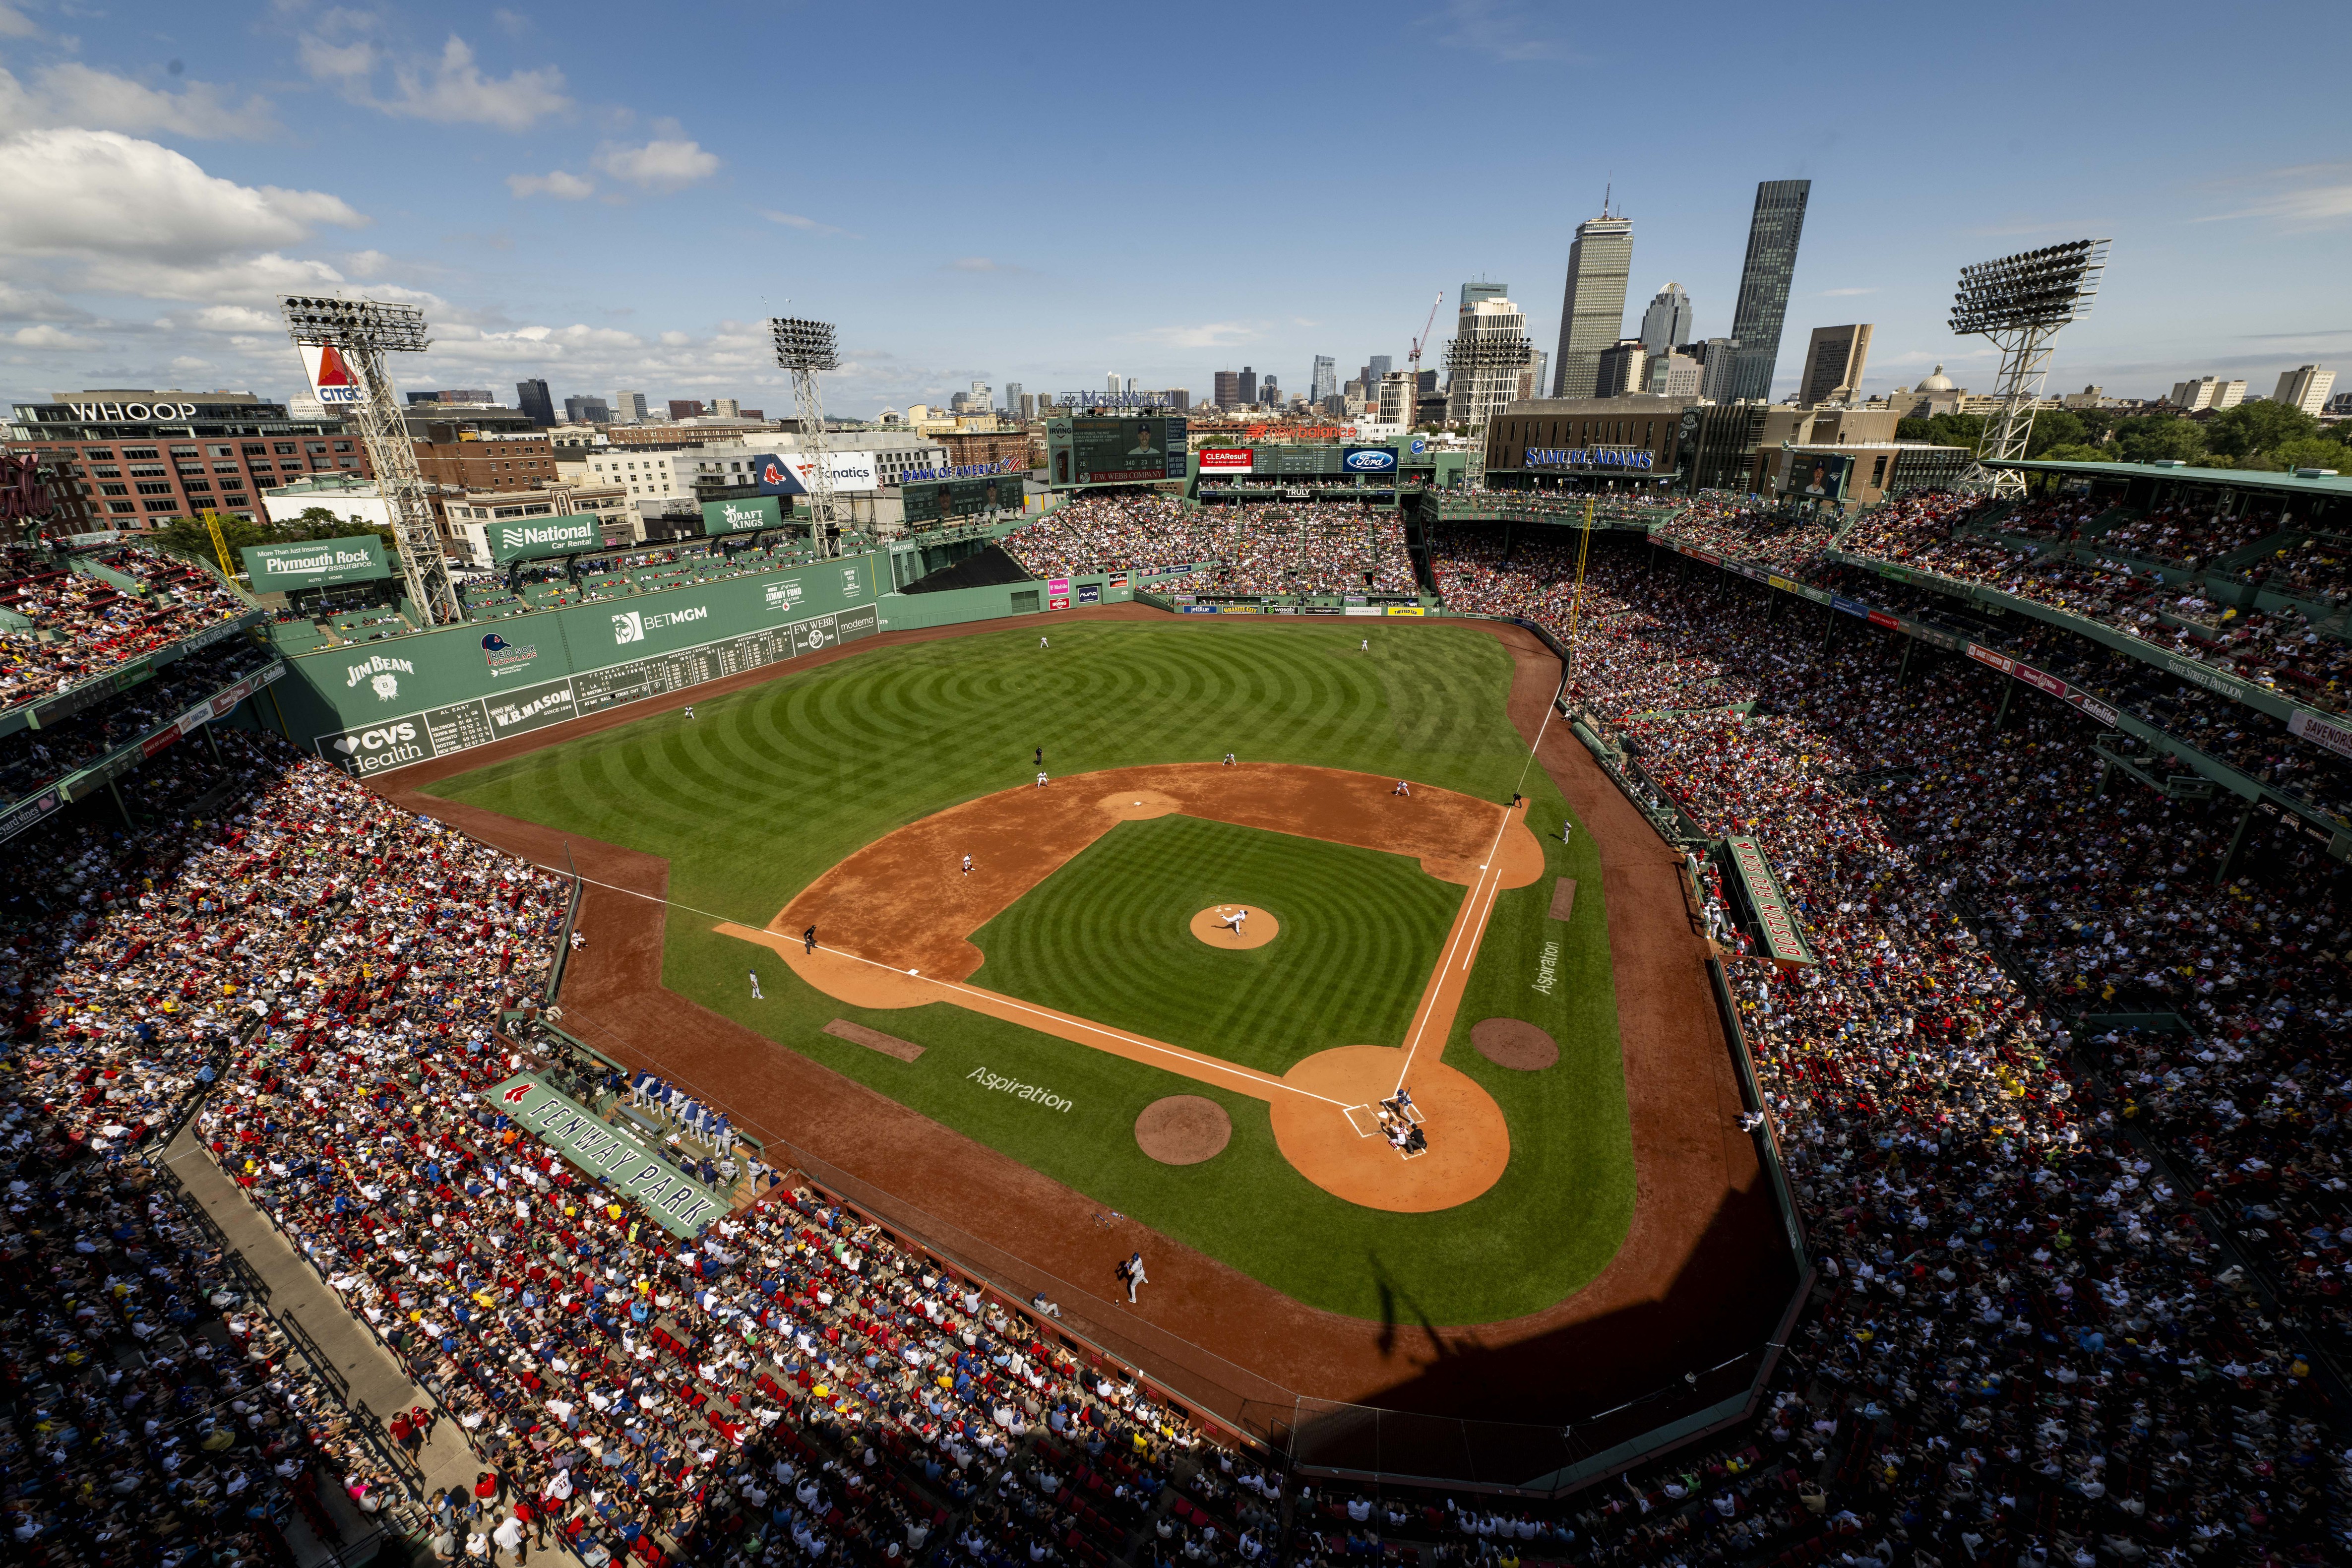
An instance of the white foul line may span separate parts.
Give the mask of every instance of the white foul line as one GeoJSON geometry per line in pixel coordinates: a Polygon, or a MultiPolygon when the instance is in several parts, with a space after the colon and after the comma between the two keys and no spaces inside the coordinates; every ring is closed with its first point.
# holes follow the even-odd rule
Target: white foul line
{"type": "MultiPolygon", "coordinates": [[[[918,974],[833,946],[826,951],[906,978],[911,978],[946,989],[987,997],[1008,1007],[1066,1022],[1139,1048],[1203,1064],[1238,1077],[1346,1110],[1344,1102],[1304,1089],[1266,1074],[1198,1053],[1183,1051],[1066,1016],[1030,1006],[998,994],[918,974]]],[[[533,863],[554,874],[595,886],[764,933],[765,928],[646,893],[578,875],[571,870],[533,863]]],[[[766,932],[789,941],[788,933],[766,932]]]]}
{"type": "MultiPolygon", "coordinates": [[[[1480,874],[1465,903],[1465,918],[1460,920],[1433,980],[1442,977],[1468,932],[1482,929],[1482,919],[1475,912],[1481,897],[1489,897],[1487,882],[1493,878],[1495,896],[1499,894],[1499,847],[1501,839],[1511,825],[1510,806],[1503,807],[1503,818],[1488,853],[1488,861],[1480,868],[1480,874]]],[[[1430,1017],[1437,1010],[1434,990],[1415,1027],[1396,1087],[1402,1089],[1430,1017]]],[[[1475,942],[1464,955],[1463,967],[1466,969],[1478,952],[1475,942]]]]}

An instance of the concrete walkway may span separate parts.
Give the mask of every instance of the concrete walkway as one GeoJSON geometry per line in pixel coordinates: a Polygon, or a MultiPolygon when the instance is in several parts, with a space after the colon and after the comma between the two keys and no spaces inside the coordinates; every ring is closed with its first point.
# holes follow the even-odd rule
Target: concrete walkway
{"type": "MultiPolygon", "coordinates": [[[[164,1150],[166,1163],[268,1289],[268,1311],[279,1321],[298,1323],[347,1382],[350,1405],[364,1404],[383,1420],[418,1405],[436,1408],[432,1396],[413,1384],[392,1353],[345,1309],[340,1298],[244,1195],[195,1136],[193,1121],[164,1150]]],[[[457,1485],[469,1492],[480,1467],[452,1418],[437,1421],[421,1455],[423,1489],[428,1493],[457,1485]]]]}

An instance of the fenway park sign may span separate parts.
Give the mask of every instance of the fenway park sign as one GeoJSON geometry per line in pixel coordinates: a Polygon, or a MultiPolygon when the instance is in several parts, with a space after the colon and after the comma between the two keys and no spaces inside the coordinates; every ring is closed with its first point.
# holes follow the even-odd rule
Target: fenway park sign
{"type": "Polygon", "coordinates": [[[1755,910],[1768,954],[1775,963],[1787,965],[1810,964],[1814,962],[1800,937],[1793,916],[1759,846],[1751,837],[1727,837],[1725,845],[1751,908],[1755,910]]]}

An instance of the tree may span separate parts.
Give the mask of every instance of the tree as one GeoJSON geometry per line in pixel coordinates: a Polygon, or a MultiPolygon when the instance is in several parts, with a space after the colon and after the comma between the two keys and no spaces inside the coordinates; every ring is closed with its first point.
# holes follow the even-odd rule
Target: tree
{"type": "Polygon", "coordinates": [[[2320,436],[2283,441],[2267,454],[2284,471],[2305,468],[2332,468],[2342,474],[2352,473],[2352,446],[2320,436]]]}
{"type": "Polygon", "coordinates": [[[2258,457],[2288,441],[2311,438],[2318,436],[2320,427],[2316,419],[2292,405],[2264,399],[2242,404],[2211,416],[2204,425],[2206,445],[2213,452],[2238,459],[2240,468],[2250,466],[2244,459],[2258,457]]]}
{"type": "Polygon", "coordinates": [[[2139,463],[2174,458],[2195,463],[2206,456],[2205,430],[2194,422],[2168,414],[2132,417],[2118,421],[2115,429],[2116,455],[2122,460],[2139,463]]]}
{"type": "Polygon", "coordinates": [[[2049,457],[2053,448],[2062,447],[2080,447],[2087,437],[2084,421],[2073,413],[2063,410],[2042,412],[2038,415],[2030,436],[2026,457],[2031,458],[2049,457]]]}

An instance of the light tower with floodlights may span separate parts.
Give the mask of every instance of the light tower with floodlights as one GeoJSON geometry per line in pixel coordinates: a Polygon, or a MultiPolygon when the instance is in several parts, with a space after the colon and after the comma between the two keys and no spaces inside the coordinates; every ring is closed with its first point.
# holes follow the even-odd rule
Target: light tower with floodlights
{"type": "Polygon", "coordinates": [[[800,448],[808,458],[813,548],[820,557],[833,552],[828,530],[837,522],[817,373],[839,368],[835,325],[807,319],[771,318],[769,324],[777,364],[791,374],[801,435],[800,448]]]}
{"type": "Polygon", "coordinates": [[[2048,374],[2053,338],[2062,326],[2087,313],[2104,272],[2110,240],[2097,237],[2064,243],[1963,268],[1949,321],[1956,335],[1984,335],[2001,352],[1998,410],[1986,420],[1973,463],[1961,476],[1959,485],[2000,495],[2022,494],[2025,476],[2014,469],[1990,468],[1991,463],[2021,459],[2027,450],[2035,408],[2048,374]]]}
{"type": "Polygon", "coordinates": [[[341,358],[341,377],[313,372],[313,383],[322,397],[336,391],[335,409],[358,426],[380,498],[384,501],[402,559],[410,599],[428,625],[465,619],[434,523],[432,509],[385,360],[387,353],[422,353],[431,344],[422,310],[409,305],[327,297],[283,296],[280,304],[289,334],[297,345],[321,346],[341,358]]]}

